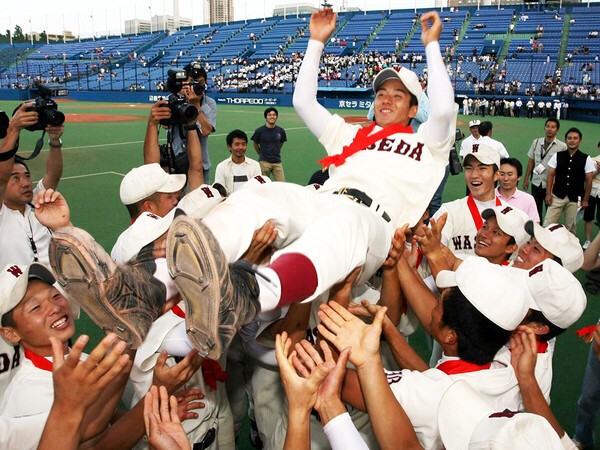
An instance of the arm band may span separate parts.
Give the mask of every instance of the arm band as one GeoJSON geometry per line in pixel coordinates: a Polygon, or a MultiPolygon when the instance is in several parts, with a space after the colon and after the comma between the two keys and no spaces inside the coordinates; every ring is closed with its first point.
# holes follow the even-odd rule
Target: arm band
{"type": "Polygon", "coordinates": [[[18,150],[18,146],[14,148],[13,149],[6,152],[0,153],[0,162],[7,161],[11,159],[11,158],[15,156],[18,150]]]}

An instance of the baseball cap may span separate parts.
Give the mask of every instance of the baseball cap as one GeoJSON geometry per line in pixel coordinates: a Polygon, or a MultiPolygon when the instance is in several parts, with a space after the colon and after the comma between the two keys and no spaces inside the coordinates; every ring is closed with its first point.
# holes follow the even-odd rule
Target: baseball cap
{"type": "Polygon", "coordinates": [[[146,198],[157,192],[166,193],[172,193],[181,190],[185,184],[186,180],[186,176],[181,174],[169,174],[164,171],[158,163],[147,164],[134,168],[127,173],[123,179],[120,186],[120,196],[121,200],[124,205],[130,205],[146,198]]]}
{"type": "Polygon", "coordinates": [[[569,271],[554,260],[548,259],[529,270],[514,268],[509,268],[511,273],[516,276],[519,283],[527,287],[529,302],[529,308],[539,311],[553,324],[563,329],[567,329],[581,317],[587,305],[587,299],[584,291],[579,281],[569,271]]]}
{"type": "Polygon", "coordinates": [[[529,308],[523,286],[518,285],[500,265],[490,263],[487,259],[475,256],[470,256],[465,258],[456,271],[443,270],[438,273],[436,283],[439,288],[458,287],[461,292],[478,311],[491,321],[503,329],[512,331],[521,323],[529,308]]]}
{"type": "Polygon", "coordinates": [[[515,239],[517,245],[520,246],[527,242],[529,238],[529,236],[525,230],[524,225],[529,220],[529,216],[521,210],[507,205],[501,205],[493,208],[489,208],[483,211],[481,215],[484,220],[488,220],[490,217],[495,216],[501,230],[515,239]]]}
{"type": "Polygon", "coordinates": [[[465,380],[458,380],[447,389],[441,399],[438,409],[438,427],[444,446],[446,450],[504,449],[508,450],[519,449],[537,449],[542,448],[556,450],[564,448],[557,434],[546,419],[537,414],[522,412],[498,412],[493,409],[484,396],[479,393],[465,380]]]}
{"type": "Polygon", "coordinates": [[[469,128],[476,127],[474,126],[479,126],[481,122],[479,121],[481,120],[472,120],[470,121],[469,122],[469,128]]]}
{"type": "Polygon", "coordinates": [[[176,208],[173,208],[165,217],[161,217],[149,212],[142,213],[118,238],[111,252],[111,256],[117,263],[122,264],[130,262],[144,247],[160,237],[168,230],[174,218],[176,208]]]}
{"type": "Polygon", "coordinates": [[[38,279],[53,285],[56,281],[51,272],[44,266],[38,263],[33,263],[28,266],[10,264],[5,266],[0,276],[0,317],[17,306],[25,296],[29,279],[38,279]]]}
{"type": "Polygon", "coordinates": [[[490,165],[494,164],[498,167],[500,167],[500,157],[497,151],[492,147],[486,144],[476,143],[471,146],[470,151],[464,156],[463,164],[467,157],[467,156],[472,155],[479,161],[483,164],[490,165]]]}
{"type": "Polygon", "coordinates": [[[560,259],[564,267],[572,273],[580,269],[583,263],[583,251],[576,236],[570,232],[561,224],[550,224],[544,228],[537,223],[530,220],[524,224],[526,232],[531,236],[535,237],[542,247],[560,259]]]}
{"type": "Polygon", "coordinates": [[[409,69],[400,66],[396,69],[391,67],[385,68],[378,73],[373,82],[373,88],[374,92],[378,91],[384,82],[390,79],[397,79],[401,81],[410,93],[414,95],[419,100],[423,91],[417,75],[409,69]]]}

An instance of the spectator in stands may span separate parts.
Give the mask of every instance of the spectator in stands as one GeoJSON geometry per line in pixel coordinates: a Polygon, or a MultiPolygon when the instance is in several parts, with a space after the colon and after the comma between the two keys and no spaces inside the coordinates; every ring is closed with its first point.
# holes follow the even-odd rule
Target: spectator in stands
{"type": "Polygon", "coordinates": [[[261,168],[258,162],[246,156],[246,151],[248,139],[246,133],[238,129],[230,132],[226,138],[227,147],[232,156],[218,164],[215,173],[215,182],[224,186],[229,194],[242,187],[244,183],[256,176],[261,175],[261,168]]]}
{"type": "Polygon", "coordinates": [[[251,139],[254,143],[254,147],[259,155],[259,162],[263,175],[268,176],[272,176],[275,181],[285,181],[285,177],[281,157],[281,150],[284,144],[288,140],[284,129],[276,124],[278,117],[278,110],[274,107],[269,107],[264,112],[266,124],[256,129],[251,139]]]}
{"type": "Polygon", "coordinates": [[[43,190],[56,188],[62,175],[63,166],[61,137],[64,131],[64,126],[47,126],[46,131],[49,135],[49,150],[46,165],[46,172],[34,188],[30,171],[24,160],[16,155],[20,133],[23,129],[38,123],[38,113],[30,109],[31,104],[25,103],[17,109],[8,126],[7,135],[0,145],[0,234],[0,268],[9,263],[27,265],[35,260],[48,265],[48,245],[50,241],[50,231],[36,219],[35,209],[31,202],[36,192],[43,190]]]}

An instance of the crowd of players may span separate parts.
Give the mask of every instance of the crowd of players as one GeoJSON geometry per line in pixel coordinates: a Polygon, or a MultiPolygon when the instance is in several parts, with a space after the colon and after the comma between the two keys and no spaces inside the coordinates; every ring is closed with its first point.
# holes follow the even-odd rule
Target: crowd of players
{"type": "MultiPolygon", "coordinates": [[[[421,36],[427,55],[429,107],[417,76],[407,68],[381,70],[374,79],[374,124],[360,129],[318,105],[316,95],[322,49],[335,28],[337,16],[328,7],[311,15],[309,44],[298,77],[293,106],[329,154],[321,163],[330,170],[327,181],[305,187],[268,178],[245,156],[248,136],[236,129],[226,139],[232,155],[221,167],[216,185],[208,185],[202,143],[214,128],[211,104],[186,86],[183,91],[202,111],[199,119],[181,126],[188,157],[182,173],[168,173],[174,159],[162,158],[156,131],[172,112],[159,101],[151,110],[144,149],[145,165],[132,169],[123,179],[119,195],[133,222],[119,237],[110,255],[85,231],[72,225],[66,199],[56,190],[62,171],[62,126],[47,127],[50,143],[46,172],[34,191],[28,166],[15,156],[20,130],[37,123],[39,115],[25,104],[15,112],[0,148],[0,175],[2,180],[0,304],[2,344],[0,438],[3,448],[87,448],[234,449],[245,416],[251,417],[251,445],[271,449],[464,448],[576,448],[549,408],[555,340],[583,314],[587,299],[574,271],[596,269],[600,238],[587,243],[586,255],[573,232],[573,204],[586,208],[585,222],[593,222],[592,185],[599,168],[579,149],[583,134],[574,127],[565,132],[566,144],[557,139],[560,122],[552,117],[545,122],[545,136],[532,142],[523,180],[535,196],[516,189],[524,169],[492,135],[491,122],[470,121],[471,135],[460,144],[467,194],[432,211],[427,208],[445,175],[456,129],[456,105],[438,43],[442,24],[436,12],[423,14],[421,36]],[[80,306],[108,336],[88,355],[83,354],[87,336],[72,342],[80,306]],[[419,324],[433,340],[431,362],[425,362],[407,343],[419,324]],[[418,130],[410,125],[423,112],[418,130]],[[555,223],[564,209],[565,225],[555,223]]],[[[581,448],[593,446],[600,329],[592,329],[590,355],[575,438],[581,448]]],[[[276,125],[277,110],[266,110],[266,124],[251,137],[262,161],[272,140],[280,151],[286,133],[276,125]]]]}

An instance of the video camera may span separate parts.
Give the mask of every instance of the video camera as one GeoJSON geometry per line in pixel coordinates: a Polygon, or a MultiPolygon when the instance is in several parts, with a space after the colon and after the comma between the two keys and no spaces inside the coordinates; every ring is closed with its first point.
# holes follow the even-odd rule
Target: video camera
{"type": "Polygon", "coordinates": [[[50,88],[45,85],[41,84],[38,87],[39,91],[39,95],[31,104],[30,111],[32,110],[38,113],[38,121],[37,123],[26,128],[27,130],[32,131],[44,130],[48,125],[59,126],[63,124],[65,120],[64,114],[58,110],[58,106],[55,101],[50,98],[52,92],[50,88]]]}
{"type": "Polygon", "coordinates": [[[460,174],[463,170],[456,148],[456,146],[465,136],[463,132],[458,128],[457,128],[455,132],[455,140],[454,147],[450,150],[449,157],[449,162],[450,172],[452,175],[456,175],[460,174]]]}
{"type": "Polygon", "coordinates": [[[194,106],[188,103],[186,96],[180,93],[181,90],[187,82],[187,73],[183,70],[168,69],[167,89],[172,93],[168,97],[166,107],[170,108],[171,114],[170,119],[164,119],[159,123],[166,125],[183,124],[195,120],[198,115],[198,109],[194,106]]]}

